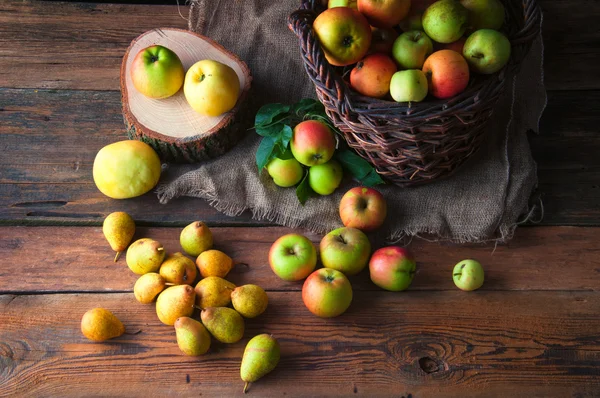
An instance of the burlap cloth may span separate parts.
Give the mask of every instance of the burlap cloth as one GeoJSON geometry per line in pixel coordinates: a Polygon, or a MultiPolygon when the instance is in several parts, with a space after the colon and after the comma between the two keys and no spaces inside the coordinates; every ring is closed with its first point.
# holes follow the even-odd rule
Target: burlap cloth
{"type": "MultiPolygon", "coordinates": [[[[538,131],[539,120],[546,103],[546,94],[543,83],[542,55],[543,51],[541,37],[537,38],[521,68],[520,74],[506,84],[506,90],[488,124],[485,141],[480,150],[451,178],[412,188],[400,188],[392,185],[378,186],[388,202],[388,217],[378,236],[393,241],[414,236],[421,236],[458,242],[505,241],[511,238],[517,225],[531,216],[535,208],[530,200],[537,183],[536,164],[532,158],[526,134],[528,130],[538,131]]],[[[300,5],[298,0],[289,0],[270,2],[258,0],[193,0],[189,15],[189,29],[215,39],[246,62],[253,73],[253,87],[249,102],[254,112],[264,103],[279,102],[291,104],[304,97],[316,98],[314,87],[304,71],[296,36],[287,28],[286,17],[300,5]]],[[[254,219],[265,220],[291,227],[300,227],[323,233],[342,225],[338,213],[339,199],[348,189],[357,184],[348,180],[330,196],[311,198],[304,207],[298,203],[294,189],[277,188],[266,173],[258,174],[255,155],[260,136],[250,131],[238,145],[220,158],[204,163],[159,188],[159,199],[163,204],[178,196],[191,196],[206,199],[218,210],[228,215],[238,215],[249,208],[254,219]]],[[[248,120],[249,128],[254,120],[248,120]]]]}

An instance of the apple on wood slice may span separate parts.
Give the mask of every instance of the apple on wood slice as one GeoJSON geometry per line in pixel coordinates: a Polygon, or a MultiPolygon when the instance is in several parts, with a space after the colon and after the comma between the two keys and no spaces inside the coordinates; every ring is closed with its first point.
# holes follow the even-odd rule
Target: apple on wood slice
{"type": "MultiPolygon", "coordinates": [[[[252,78],[247,65],[232,53],[213,40],[189,31],[171,28],[162,28],[149,31],[134,39],[124,55],[121,67],[121,90],[122,108],[129,138],[140,140],[150,145],[164,161],[183,163],[191,163],[219,156],[228,150],[241,139],[245,131],[241,122],[246,112],[246,101],[252,78]],[[180,60],[186,72],[199,61],[206,60],[215,61],[226,66],[235,72],[239,87],[237,98],[232,109],[216,116],[203,115],[194,110],[184,95],[184,90],[180,89],[167,98],[156,99],[145,96],[134,86],[134,77],[140,74],[141,69],[134,64],[135,57],[142,51],[153,46],[160,46],[170,51],[163,51],[165,56],[174,53],[180,60]]],[[[157,69],[169,69],[160,67],[160,51],[157,57],[146,57],[157,62],[157,69]]],[[[228,78],[227,85],[232,84],[228,78]]],[[[229,108],[230,104],[221,109],[229,108]]],[[[166,75],[171,76],[167,70],[166,75]]]]}

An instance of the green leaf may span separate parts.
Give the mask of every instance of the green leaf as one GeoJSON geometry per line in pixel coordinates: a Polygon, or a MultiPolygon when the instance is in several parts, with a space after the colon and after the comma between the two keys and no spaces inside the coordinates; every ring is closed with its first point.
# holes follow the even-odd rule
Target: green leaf
{"type": "Polygon", "coordinates": [[[349,172],[352,176],[362,184],[369,187],[380,184],[385,184],[381,177],[369,163],[349,149],[339,148],[334,154],[334,158],[339,161],[343,168],[349,172]]]}
{"type": "Polygon", "coordinates": [[[310,188],[308,176],[308,170],[307,170],[301,182],[297,185],[296,190],[296,195],[300,203],[303,205],[305,204],[309,197],[313,195],[313,192],[311,188],[310,188]]]}
{"type": "Polygon", "coordinates": [[[283,149],[282,153],[283,152],[287,149],[290,142],[292,138],[293,132],[292,128],[288,125],[284,125],[280,132],[279,139],[280,137],[280,144],[283,149]]]}
{"type": "Polygon", "coordinates": [[[292,106],[291,112],[299,116],[303,114],[310,113],[324,113],[324,108],[323,104],[318,101],[310,98],[306,98],[301,100],[297,103],[292,106]]]}
{"type": "Polygon", "coordinates": [[[273,154],[277,141],[275,138],[267,136],[262,139],[257,150],[256,155],[256,163],[258,167],[259,174],[269,161],[274,157],[273,154]]]}
{"type": "Polygon", "coordinates": [[[267,104],[261,107],[257,113],[255,117],[255,127],[266,127],[283,116],[287,117],[290,110],[290,106],[288,105],[277,103],[273,103],[271,104],[267,104]]]}

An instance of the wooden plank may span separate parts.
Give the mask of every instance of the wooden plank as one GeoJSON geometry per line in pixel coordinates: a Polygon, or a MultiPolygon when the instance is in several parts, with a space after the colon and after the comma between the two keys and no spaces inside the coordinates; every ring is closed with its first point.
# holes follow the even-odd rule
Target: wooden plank
{"type": "MultiPolygon", "coordinates": [[[[418,260],[418,270],[410,290],[456,290],[451,277],[453,265],[466,258],[477,258],[486,268],[486,281],[482,290],[600,290],[600,248],[592,244],[600,234],[600,228],[545,227],[519,229],[509,245],[495,247],[491,245],[454,245],[435,243],[414,239],[409,246],[418,260]]],[[[0,257],[8,266],[0,269],[0,278],[3,282],[0,293],[131,291],[137,277],[127,268],[124,256],[115,265],[113,252],[105,240],[100,227],[0,227],[0,257]]],[[[236,228],[212,228],[216,248],[222,250],[238,261],[249,265],[236,267],[227,278],[236,284],[255,283],[270,291],[300,291],[303,282],[294,283],[281,281],[271,270],[268,263],[268,250],[277,238],[294,230],[280,227],[236,228]]],[[[137,229],[135,238],[150,237],[162,243],[168,252],[182,251],[178,241],[181,228],[142,228],[137,229]]],[[[380,290],[369,281],[368,269],[358,275],[350,278],[355,290],[380,290]]],[[[304,232],[317,246],[323,236],[304,232]]],[[[374,249],[380,247],[375,241],[374,249]]]]}
{"type": "MultiPolygon", "coordinates": [[[[172,27],[187,28],[187,22],[179,14],[177,6],[42,2],[6,0],[0,4],[0,87],[119,90],[118,71],[122,56],[130,41],[145,31],[158,27],[172,27]]],[[[587,0],[577,0],[566,2],[559,0],[539,0],[544,13],[545,61],[545,79],[548,88],[554,90],[577,89],[600,89],[600,80],[596,72],[596,65],[600,64],[600,40],[594,17],[600,14],[600,3],[587,0]]],[[[188,7],[180,6],[179,11],[187,19],[188,7]]]]}
{"type": "Polygon", "coordinates": [[[256,396],[348,396],[356,393],[365,396],[438,396],[463,397],[467,390],[469,396],[593,396],[600,390],[600,294],[593,292],[469,292],[448,291],[435,293],[413,292],[399,295],[380,292],[358,292],[349,310],[343,316],[330,320],[316,318],[304,306],[299,292],[270,293],[269,309],[262,316],[246,322],[245,338],[234,345],[214,344],[207,356],[194,358],[183,356],[177,348],[173,329],[158,322],[152,305],[140,305],[130,294],[97,294],[0,296],[0,360],[3,366],[0,375],[0,395],[80,396],[83,390],[89,396],[175,395],[240,396],[243,384],[239,379],[239,366],[245,343],[257,333],[271,333],[281,342],[282,358],[275,372],[251,385],[250,393],[256,396]],[[80,334],[80,317],[86,310],[99,306],[111,309],[124,323],[128,331],[142,331],[104,343],[90,343],[80,334]]]}

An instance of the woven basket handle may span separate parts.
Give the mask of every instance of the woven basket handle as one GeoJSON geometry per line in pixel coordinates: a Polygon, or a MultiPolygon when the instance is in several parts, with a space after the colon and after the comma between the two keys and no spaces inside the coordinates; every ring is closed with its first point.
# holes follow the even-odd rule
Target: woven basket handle
{"type": "Polygon", "coordinates": [[[319,98],[336,107],[339,113],[349,117],[354,113],[347,96],[347,87],[341,78],[339,73],[335,71],[326,59],[323,51],[312,29],[312,25],[317,15],[317,5],[315,0],[304,0],[300,9],[292,13],[288,18],[288,27],[298,36],[306,72],[315,85],[322,89],[320,93],[327,92],[330,98],[319,98]]]}

